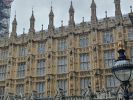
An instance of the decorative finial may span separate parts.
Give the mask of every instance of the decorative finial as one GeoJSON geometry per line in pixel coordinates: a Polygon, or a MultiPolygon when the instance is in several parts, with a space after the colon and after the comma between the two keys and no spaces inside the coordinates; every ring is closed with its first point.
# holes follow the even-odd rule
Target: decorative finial
{"type": "Polygon", "coordinates": [[[84,24],[84,17],[82,17],[82,21],[84,24]]]}
{"type": "Polygon", "coordinates": [[[23,34],[25,34],[25,28],[23,28],[23,34]]]}
{"type": "Polygon", "coordinates": [[[63,20],[61,20],[61,26],[63,26],[63,20]]]}
{"type": "Polygon", "coordinates": [[[14,18],[16,18],[16,11],[15,9],[15,14],[14,18]]]}
{"type": "Polygon", "coordinates": [[[92,8],[96,7],[96,5],[94,0],[92,0],[91,7],[92,8]]]}
{"type": "Polygon", "coordinates": [[[34,9],[32,5],[32,16],[34,13],[34,9]]]}
{"type": "Polygon", "coordinates": [[[105,15],[107,19],[107,11],[105,11],[105,15]]]}
{"type": "Polygon", "coordinates": [[[42,32],[43,30],[43,23],[42,25],[42,32]]]}
{"type": "Polygon", "coordinates": [[[51,2],[51,7],[52,5],[52,0],[51,2]]]}
{"type": "Polygon", "coordinates": [[[52,0],[51,2],[51,11],[52,9],[52,0]]]}
{"type": "Polygon", "coordinates": [[[51,2],[51,12],[50,10],[49,16],[54,16],[53,10],[52,1],[51,2]]]}
{"type": "Polygon", "coordinates": [[[130,6],[131,14],[132,12],[132,6],[130,6]]]}
{"type": "Polygon", "coordinates": [[[71,1],[71,7],[69,8],[73,9],[73,4],[72,0],[71,1]]]}
{"type": "Polygon", "coordinates": [[[72,4],[72,0],[71,1],[71,6],[72,4]]]}
{"type": "Polygon", "coordinates": [[[51,10],[52,12],[53,8],[51,5],[51,10]]]}

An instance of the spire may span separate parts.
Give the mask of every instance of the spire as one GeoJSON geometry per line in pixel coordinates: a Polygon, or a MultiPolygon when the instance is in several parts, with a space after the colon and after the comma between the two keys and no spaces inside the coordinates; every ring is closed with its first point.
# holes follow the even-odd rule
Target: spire
{"type": "Polygon", "coordinates": [[[105,26],[108,31],[108,20],[107,11],[105,11],[105,26]]]}
{"type": "Polygon", "coordinates": [[[41,38],[43,38],[44,34],[43,24],[42,23],[42,28],[40,32],[41,32],[41,38]]]}
{"type": "Polygon", "coordinates": [[[82,17],[82,23],[84,23],[84,17],[82,17]]]}
{"type": "Polygon", "coordinates": [[[54,17],[53,8],[51,4],[51,9],[49,15],[49,22],[48,29],[52,30],[51,29],[53,30],[54,28],[54,17]]]}
{"type": "Polygon", "coordinates": [[[42,25],[42,29],[41,29],[43,33],[43,23],[42,25]]]}
{"type": "Polygon", "coordinates": [[[82,21],[81,23],[83,34],[84,32],[85,24],[84,17],[82,17],[82,21]]]}
{"type": "Polygon", "coordinates": [[[96,4],[94,0],[92,0],[91,9],[91,22],[93,27],[97,27],[95,26],[97,22],[96,9],[96,4]]]}
{"type": "Polygon", "coordinates": [[[74,11],[75,13],[72,2],[71,0],[71,4],[69,10],[69,26],[75,26],[74,15],[74,11]]]}
{"type": "Polygon", "coordinates": [[[51,5],[51,10],[49,14],[49,16],[52,16],[53,18],[54,14],[53,11],[53,7],[51,5]]]}
{"type": "Polygon", "coordinates": [[[132,6],[130,6],[130,11],[132,14],[132,6]]]}
{"type": "Polygon", "coordinates": [[[92,0],[91,8],[96,8],[96,4],[94,0],[92,0]]]}
{"type": "Polygon", "coordinates": [[[16,34],[17,30],[17,22],[16,17],[16,13],[15,11],[14,21],[13,19],[12,25],[12,29],[11,36],[17,36],[17,32],[16,34]]]}
{"type": "Polygon", "coordinates": [[[81,24],[84,28],[85,22],[84,17],[82,17],[82,21],[81,24]]]}
{"type": "Polygon", "coordinates": [[[121,10],[120,0],[114,0],[115,6],[115,16],[117,21],[123,20],[122,19],[122,15],[121,10]]]}
{"type": "Polygon", "coordinates": [[[71,4],[69,9],[69,13],[74,13],[74,10],[73,5],[71,0],[71,4]]]}
{"type": "Polygon", "coordinates": [[[108,16],[107,15],[107,11],[105,11],[105,15],[106,19],[108,16]]]}
{"type": "Polygon", "coordinates": [[[32,14],[30,20],[30,27],[29,32],[35,32],[34,26],[35,28],[35,20],[33,8],[32,9],[32,14]]]}
{"type": "Polygon", "coordinates": [[[63,27],[63,20],[61,20],[61,27],[63,27]]]}
{"type": "Polygon", "coordinates": [[[49,14],[49,18],[50,16],[53,17],[54,16],[52,4],[52,0],[51,3],[51,10],[49,14]]]}
{"type": "Polygon", "coordinates": [[[61,25],[60,29],[63,34],[64,29],[63,20],[61,20],[61,25]]]}
{"type": "Polygon", "coordinates": [[[23,34],[25,34],[25,28],[23,28],[23,34]]]}

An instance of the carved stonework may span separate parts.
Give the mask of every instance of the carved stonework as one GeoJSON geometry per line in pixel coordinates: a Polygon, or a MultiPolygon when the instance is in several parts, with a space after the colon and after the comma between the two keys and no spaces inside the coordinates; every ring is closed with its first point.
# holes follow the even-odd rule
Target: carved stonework
{"type": "MultiPolygon", "coordinates": [[[[111,69],[107,67],[105,63],[109,62],[109,63],[114,61],[110,58],[107,58],[111,55],[109,54],[106,59],[105,52],[113,50],[116,52],[118,49],[118,42],[122,40],[121,47],[126,47],[126,52],[130,58],[128,59],[132,59],[132,53],[133,41],[132,34],[128,35],[132,29],[131,24],[128,15],[124,15],[122,24],[120,21],[117,22],[115,17],[107,17],[103,19],[97,19],[93,8],[93,15],[95,15],[90,22],[84,22],[84,21],[80,24],[75,24],[73,25],[63,26],[60,28],[54,28],[54,25],[50,25],[48,30],[43,30],[35,32],[24,33],[15,37],[11,37],[5,38],[0,39],[0,74],[0,79],[0,87],[3,86],[10,87],[10,91],[13,91],[16,95],[16,87],[19,83],[24,85],[24,90],[25,94],[30,95],[30,87],[37,90],[37,83],[45,83],[41,86],[45,88],[45,93],[36,93],[42,95],[51,97],[56,95],[57,85],[58,80],[66,80],[67,82],[62,84],[62,86],[65,86],[68,95],[75,95],[80,96],[81,89],[80,85],[81,79],[88,77],[90,82],[95,84],[90,84],[94,93],[98,90],[101,92],[101,88],[105,86],[107,81],[105,77],[108,75],[112,75],[111,69]],[[44,44],[45,51],[41,55],[38,49],[40,42],[44,44]],[[109,42],[104,44],[104,33],[110,31],[112,36],[110,37],[105,37],[109,42]],[[62,38],[66,41],[61,43],[61,47],[65,50],[60,51],[58,47],[59,47],[59,42],[62,38]],[[85,57],[81,58],[79,54],[87,54],[89,58],[85,57]],[[81,41],[80,37],[82,36],[88,39],[86,44],[86,40],[81,41]],[[19,63],[26,63],[26,66],[22,66],[19,68],[19,63]],[[25,52],[24,48],[21,52],[20,47],[22,46],[27,49],[25,52]],[[87,44],[87,47],[80,47],[80,42],[82,45],[87,44]],[[66,59],[59,61],[59,57],[63,57],[66,59]],[[44,63],[38,63],[39,60],[44,60],[44,63]],[[6,66],[6,71],[4,71],[3,66],[6,66]],[[114,40],[115,41],[109,41],[111,37],[114,40]],[[9,78],[12,79],[12,82],[8,81],[9,78]],[[24,77],[19,77],[19,74],[23,76],[24,77]],[[24,54],[20,56],[20,52],[24,54]],[[5,56],[8,53],[7,58],[5,56]],[[83,67],[83,70],[80,68],[83,67]],[[7,50],[8,52],[4,52],[7,50]]],[[[97,93],[100,99],[101,97],[106,95],[101,93],[97,93]]],[[[93,6],[95,9],[95,5],[93,2],[93,6]]],[[[85,98],[80,98],[82,100],[85,98]]],[[[113,56],[117,56],[116,54],[113,56]]]]}

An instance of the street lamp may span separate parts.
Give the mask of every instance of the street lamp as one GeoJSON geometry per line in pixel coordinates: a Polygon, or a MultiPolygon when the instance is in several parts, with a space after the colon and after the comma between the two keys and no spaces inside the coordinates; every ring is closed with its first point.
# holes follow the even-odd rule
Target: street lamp
{"type": "Polygon", "coordinates": [[[122,45],[120,42],[119,47],[120,47],[118,51],[119,55],[118,60],[116,60],[116,62],[114,66],[112,68],[112,72],[117,79],[121,82],[122,89],[124,90],[124,96],[122,96],[126,99],[124,100],[129,100],[128,87],[129,89],[130,83],[129,83],[131,79],[132,69],[133,71],[133,66],[126,57],[125,55],[125,51],[122,47],[122,45]]]}

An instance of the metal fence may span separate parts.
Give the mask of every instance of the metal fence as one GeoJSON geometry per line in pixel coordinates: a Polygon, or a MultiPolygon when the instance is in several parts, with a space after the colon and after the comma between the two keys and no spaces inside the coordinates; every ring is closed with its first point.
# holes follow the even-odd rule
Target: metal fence
{"type": "Polygon", "coordinates": [[[38,99],[40,98],[34,100],[118,100],[115,98],[111,98],[103,99],[93,98],[93,99],[88,97],[87,99],[87,97],[79,96],[69,96],[71,97],[58,98],[46,98],[38,99]]]}
{"type": "Polygon", "coordinates": [[[0,100],[4,100],[4,95],[0,95],[0,100]]]}
{"type": "MultiPolygon", "coordinates": [[[[102,99],[97,98],[91,99],[90,99],[82,97],[66,97],[63,99],[59,98],[57,99],[53,98],[49,98],[37,99],[33,99],[36,100],[125,100],[123,99],[112,98],[102,99]]],[[[128,99],[131,100],[133,100],[133,98],[128,99]]]]}
{"type": "MultiPolygon", "coordinates": [[[[8,98],[5,99],[4,96],[5,95],[0,95],[0,100],[118,100],[122,100],[124,99],[120,99],[113,97],[115,98],[105,98],[107,99],[99,98],[93,98],[81,96],[67,96],[62,98],[62,97],[57,98],[53,97],[37,98],[30,99],[28,98],[24,98],[26,99],[22,98],[17,99],[19,98],[13,98],[13,96],[9,96],[11,97],[7,99],[8,98]]],[[[133,100],[133,97],[131,97],[130,100],[133,100]]]]}

